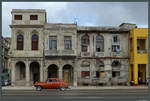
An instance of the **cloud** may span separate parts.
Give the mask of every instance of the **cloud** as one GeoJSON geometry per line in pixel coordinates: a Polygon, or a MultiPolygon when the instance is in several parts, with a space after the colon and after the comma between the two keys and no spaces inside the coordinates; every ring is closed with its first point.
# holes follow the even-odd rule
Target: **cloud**
{"type": "Polygon", "coordinates": [[[117,26],[124,22],[130,23],[134,23],[138,25],[140,27],[148,27],[148,3],[144,2],[117,2],[119,3],[115,2],[89,2],[3,2],[2,5],[2,35],[6,37],[10,37],[11,35],[11,31],[9,27],[9,26],[11,23],[11,10],[14,9],[45,9],[47,13],[47,22],[52,23],[74,23],[76,18],[78,21],[78,25],[81,26],[117,26]]]}

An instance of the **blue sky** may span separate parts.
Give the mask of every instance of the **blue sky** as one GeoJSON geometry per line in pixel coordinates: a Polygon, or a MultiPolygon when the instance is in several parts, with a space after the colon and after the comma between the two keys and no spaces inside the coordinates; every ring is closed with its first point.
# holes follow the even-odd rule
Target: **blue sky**
{"type": "Polygon", "coordinates": [[[10,37],[11,35],[11,30],[9,27],[9,26],[11,23],[11,10],[14,9],[45,9],[47,13],[47,22],[52,23],[74,23],[76,19],[76,22],[77,20],[79,26],[118,26],[122,23],[133,23],[138,25],[136,26],[143,28],[143,27],[146,28],[148,27],[148,4],[145,2],[106,2],[108,3],[104,2],[3,2],[2,5],[2,35],[5,37],[10,37]]]}

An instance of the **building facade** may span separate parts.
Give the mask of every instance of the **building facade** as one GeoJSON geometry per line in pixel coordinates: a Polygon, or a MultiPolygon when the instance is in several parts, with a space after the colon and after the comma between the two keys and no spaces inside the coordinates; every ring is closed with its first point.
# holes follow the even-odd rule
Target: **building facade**
{"type": "Polygon", "coordinates": [[[130,81],[134,81],[134,84],[137,85],[142,84],[146,84],[146,80],[147,80],[149,76],[148,67],[148,29],[146,28],[135,28],[131,30],[129,40],[129,46],[130,60],[129,75],[129,79],[130,81]]]}
{"type": "Polygon", "coordinates": [[[10,44],[10,38],[6,37],[2,37],[2,42],[1,40],[2,44],[2,80],[6,80],[11,78],[9,77],[10,75],[9,76],[10,72],[9,74],[10,70],[9,72],[10,68],[9,66],[10,60],[9,56],[10,44]]]}
{"type": "Polygon", "coordinates": [[[53,78],[57,77],[61,78],[66,82],[73,86],[83,85],[87,85],[100,84],[106,85],[129,84],[129,51],[128,49],[129,45],[129,41],[128,41],[131,29],[137,26],[133,24],[124,23],[117,27],[96,27],[78,26],[75,24],[47,23],[46,18],[46,11],[37,9],[15,9],[11,12],[12,14],[12,22],[10,26],[12,32],[11,49],[10,53],[11,61],[11,67],[12,71],[11,73],[12,81],[12,85],[28,86],[32,85],[35,81],[44,81],[48,78],[53,78]]]}

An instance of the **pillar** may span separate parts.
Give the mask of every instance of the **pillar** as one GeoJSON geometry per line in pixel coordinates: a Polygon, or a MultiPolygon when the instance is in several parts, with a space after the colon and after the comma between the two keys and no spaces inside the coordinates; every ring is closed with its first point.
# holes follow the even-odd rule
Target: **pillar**
{"type": "Polygon", "coordinates": [[[26,86],[30,86],[30,71],[29,62],[26,62],[26,86]]]}
{"type": "Polygon", "coordinates": [[[76,87],[77,87],[77,71],[74,71],[73,75],[74,73],[73,78],[73,86],[76,87]]]}
{"type": "Polygon", "coordinates": [[[134,79],[134,85],[136,85],[137,87],[138,83],[138,64],[136,62],[134,65],[134,73],[133,71],[134,79]]]}
{"type": "Polygon", "coordinates": [[[43,82],[44,81],[43,74],[44,70],[43,66],[43,62],[41,60],[40,65],[40,81],[43,82]]]}
{"type": "Polygon", "coordinates": [[[15,76],[16,71],[15,68],[16,70],[15,65],[13,62],[13,60],[11,64],[12,69],[11,74],[12,86],[15,86],[16,79],[15,76]]]}
{"type": "Polygon", "coordinates": [[[131,75],[132,77],[131,73],[132,73],[131,69],[131,67],[132,69],[131,64],[129,64],[129,82],[131,82],[131,75]]]}
{"type": "Polygon", "coordinates": [[[78,68],[77,64],[77,60],[75,60],[73,70],[73,86],[76,87],[77,87],[77,82],[78,74],[77,69],[78,71],[77,66],[78,68]]]}
{"type": "Polygon", "coordinates": [[[63,79],[62,74],[63,71],[61,67],[59,66],[58,74],[59,73],[58,75],[60,79],[63,79]]]}

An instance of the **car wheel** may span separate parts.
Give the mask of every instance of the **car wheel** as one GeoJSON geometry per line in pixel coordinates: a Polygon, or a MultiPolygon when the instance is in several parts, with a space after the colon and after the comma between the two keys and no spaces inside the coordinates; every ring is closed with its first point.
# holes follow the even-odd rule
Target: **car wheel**
{"type": "Polygon", "coordinates": [[[60,87],[60,90],[63,91],[65,90],[65,87],[60,87]]]}
{"type": "Polygon", "coordinates": [[[37,86],[36,89],[37,91],[41,91],[42,89],[42,87],[41,86],[37,86]]]}

